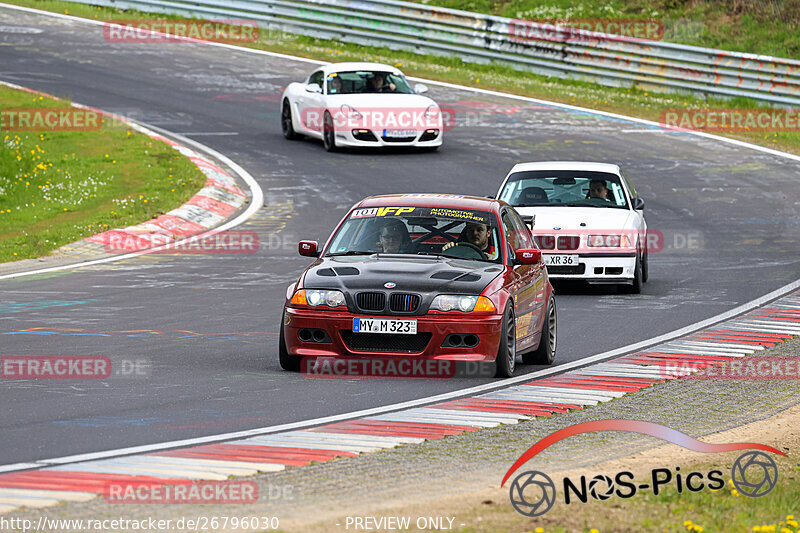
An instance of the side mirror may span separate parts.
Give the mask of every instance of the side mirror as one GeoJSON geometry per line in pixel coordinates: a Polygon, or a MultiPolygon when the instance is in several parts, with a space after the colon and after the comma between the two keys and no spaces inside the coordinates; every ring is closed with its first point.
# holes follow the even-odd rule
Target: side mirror
{"type": "Polygon", "coordinates": [[[634,210],[643,210],[645,206],[645,202],[642,198],[636,197],[638,198],[634,198],[632,203],[634,210]]]}
{"type": "Polygon", "coordinates": [[[538,249],[520,249],[516,251],[515,258],[517,263],[525,265],[536,264],[540,262],[542,258],[541,255],[541,251],[538,249]]]}
{"type": "Polygon", "coordinates": [[[319,257],[320,253],[318,250],[318,245],[317,241],[304,241],[299,241],[298,248],[299,254],[304,256],[313,257],[319,257]]]}
{"type": "Polygon", "coordinates": [[[429,91],[429,89],[426,85],[419,83],[421,84],[416,84],[414,87],[414,91],[418,94],[423,94],[429,91]]]}
{"type": "Polygon", "coordinates": [[[320,86],[316,83],[312,83],[305,86],[305,90],[310,93],[321,94],[322,90],[320,86]]]}

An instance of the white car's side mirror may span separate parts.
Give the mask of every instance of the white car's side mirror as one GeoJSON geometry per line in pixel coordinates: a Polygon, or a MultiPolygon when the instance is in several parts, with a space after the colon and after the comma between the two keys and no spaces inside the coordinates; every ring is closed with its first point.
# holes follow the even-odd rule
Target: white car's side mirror
{"type": "Polygon", "coordinates": [[[425,85],[420,83],[421,84],[416,84],[414,87],[415,92],[418,94],[422,94],[428,92],[429,88],[425,85]]]}
{"type": "Polygon", "coordinates": [[[316,83],[312,83],[305,86],[305,90],[310,93],[321,94],[322,90],[320,86],[316,83]]]}

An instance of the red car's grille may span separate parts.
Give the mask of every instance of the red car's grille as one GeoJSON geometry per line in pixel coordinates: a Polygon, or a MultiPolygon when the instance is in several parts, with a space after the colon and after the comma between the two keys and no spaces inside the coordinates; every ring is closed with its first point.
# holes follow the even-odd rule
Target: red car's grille
{"type": "Polygon", "coordinates": [[[424,351],[433,335],[429,332],[421,332],[414,335],[359,333],[347,330],[340,330],[341,337],[349,350],[363,352],[383,352],[406,353],[418,353],[424,351]]]}
{"type": "Polygon", "coordinates": [[[381,292],[362,292],[357,294],[356,301],[359,309],[363,311],[383,311],[386,303],[386,295],[381,292]]]}
{"type": "Polygon", "coordinates": [[[394,293],[390,295],[389,306],[391,311],[396,312],[412,312],[416,310],[419,303],[419,298],[417,295],[400,293],[394,293]]]}

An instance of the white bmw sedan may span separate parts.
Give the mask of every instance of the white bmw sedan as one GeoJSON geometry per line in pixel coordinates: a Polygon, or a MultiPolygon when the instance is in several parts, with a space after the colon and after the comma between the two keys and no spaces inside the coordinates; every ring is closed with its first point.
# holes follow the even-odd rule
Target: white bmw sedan
{"type": "Polygon", "coordinates": [[[648,252],[647,226],[643,214],[644,200],[639,197],[633,185],[617,165],[586,162],[533,162],[517,164],[513,167],[501,185],[497,197],[511,204],[525,219],[530,221],[536,242],[540,248],[551,279],[572,279],[601,284],[616,284],[633,293],[639,293],[648,277],[648,252]]]}
{"type": "Polygon", "coordinates": [[[301,135],[322,139],[326,150],[334,151],[339,147],[368,147],[405,146],[435,149],[442,145],[443,121],[439,106],[431,99],[423,95],[428,89],[423,84],[411,85],[397,68],[382,63],[353,63],[327,64],[312,72],[304,82],[291,84],[285,89],[281,101],[281,124],[283,135],[288,139],[294,139],[301,135]]]}

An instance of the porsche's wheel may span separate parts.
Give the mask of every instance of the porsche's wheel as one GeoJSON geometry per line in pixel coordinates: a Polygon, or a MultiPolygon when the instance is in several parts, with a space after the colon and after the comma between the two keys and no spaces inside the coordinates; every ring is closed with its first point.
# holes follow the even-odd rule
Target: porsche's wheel
{"type": "Polygon", "coordinates": [[[281,115],[281,128],[284,137],[289,140],[294,140],[298,138],[298,136],[294,129],[291,108],[288,100],[284,100],[281,115]]]}
{"type": "Polygon", "coordinates": [[[642,256],[642,282],[647,282],[649,276],[648,257],[648,253],[645,249],[642,256]]]}
{"type": "Polygon", "coordinates": [[[557,312],[555,299],[552,295],[548,303],[545,319],[542,326],[542,332],[540,341],[538,347],[534,351],[523,354],[522,357],[523,362],[527,364],[548,365],[552,364],[555,358],[557,343],[557,312]]]}
{"type": "MultiPolygon", "coordinates": [[[[280,365],[284,370],[289,371],[296,372],[300,370],[301,359],[300,358],[289,353],[286,347],[284,332],[284,325],[282,320],[280,325],[279,342],[279,361],[280,365]]],[[[283,312],[282,317],[283,319],[283,312]]]]}
{"type": "Polygon", "coordinates": [[[511,377],[515,371],[516,353],[516,326],[513,308],[511,303],[509,302],[506,307],[503,317],[502,331],[496,359],[496,377],[511,377]]]}
{"type": "Polygon", "coordinates": [[[332,117],[329,112],[326,111],[324,115],[323,122],[323,141],[326,151],[331,152],[336,151],[335,136],[335,132],[332,117]]]}

